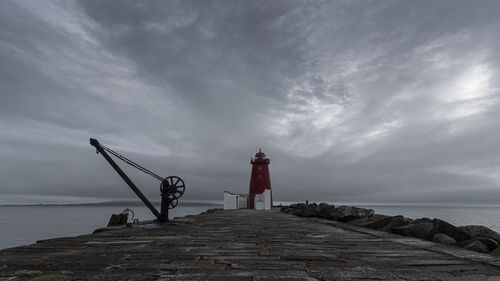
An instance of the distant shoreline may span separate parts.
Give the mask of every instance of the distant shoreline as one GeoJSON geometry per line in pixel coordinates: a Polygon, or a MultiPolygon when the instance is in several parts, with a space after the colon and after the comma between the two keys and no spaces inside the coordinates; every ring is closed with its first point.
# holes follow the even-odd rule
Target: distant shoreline
{"type": "MultiPolygon", "coordinates": [[[[463,203],[459,202],[451,203],[436,202],[420,203],[415,202],[411,203],[407,202],[387,203],[370,202],[325,202],[330,204],[351,206],[366,207],[421,207],[426,206],[431,207],[448,208],[461,207],[459,208],[480,207],[489,207],[500,208],[500,203],[486,203],[482,204],[478,203],[463,203]]],[[[144,206],[144,203],[138,200],[129,200],[127,201],[108,201],[100,202],[78,203],[43,203],[21,204],[0,204],[0,207],[45,206],[121,206],[125,205],[134,206],[144,206]]],[[[179,201],[179,206],[217,206],[219,207],[224,205],[223,202],[197,201],[179,201]]],[[[273,204],[276,206],[282,206],[296,203],[298,201],[280,201],[273,204]]],[[[151,201],[154,206],[161,206],[161,201],[151,201]]]]}
{"type": "MultiPolygon", "coordinates": [[[[76,206],[74,207],[81,206],[121,206],[125,205],[132,206],[144,206],[144,203],[140,201],[107,201],[103,202],[79,203],[49,203],[27,204],[10,204],[0,205],[0,207],[19,207],[40,206],[76,206]]],[[[179,206],[223,206],[223,203],[208,202],[200,201],[188,201],[186,202],[179,202],[179,206]]],[[[151,203],[158,206],[162,203],[154,201],[151,203]]]]}

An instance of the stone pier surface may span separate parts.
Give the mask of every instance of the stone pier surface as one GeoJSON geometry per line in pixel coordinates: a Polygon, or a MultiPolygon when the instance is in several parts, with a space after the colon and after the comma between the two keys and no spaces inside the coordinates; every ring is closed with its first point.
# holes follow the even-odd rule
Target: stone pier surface
{"type": "Polygon", "coordinates": [[[494,257],[440,244],[351,226],[337,222],[312,218],[303,218],[281,213],[277,211],[233,210],[221,211],[173,220],[163,224],[147,223],[83,236],[46,240],[32,245],[0,250],[0,280],[223,280],[500,280],[500,260],[494,257]]]}

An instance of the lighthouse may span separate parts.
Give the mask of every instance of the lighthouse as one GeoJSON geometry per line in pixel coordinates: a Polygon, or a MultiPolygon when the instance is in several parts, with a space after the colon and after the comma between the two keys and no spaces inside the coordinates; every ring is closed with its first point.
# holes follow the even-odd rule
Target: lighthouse
{"type": "Polygon", "coordinates": [[[251,173],[249,193],[250,201],[250,208],[270,210],[273,205],[272,197],[270,176],[269,169],[270,160],[260,149],[251,160],[252,169],[251,173]]]}

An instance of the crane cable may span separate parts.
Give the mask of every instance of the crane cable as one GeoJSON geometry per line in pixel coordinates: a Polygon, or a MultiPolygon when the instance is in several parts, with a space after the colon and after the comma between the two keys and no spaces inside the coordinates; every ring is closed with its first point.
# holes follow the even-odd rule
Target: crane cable
{"type": "Polygon", "coordinates": [[[138,164],[129,159],[124,156],[120,154],[101,144],[99,145],[106,151],[110,153],[119,159],[123,161],[133,167],[161,181],[162,181],[165,179],[138,164]]]}

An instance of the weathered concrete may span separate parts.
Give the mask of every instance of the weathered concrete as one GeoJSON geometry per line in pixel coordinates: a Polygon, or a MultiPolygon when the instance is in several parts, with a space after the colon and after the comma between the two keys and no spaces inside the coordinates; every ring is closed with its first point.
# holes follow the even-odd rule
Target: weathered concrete
{"type": "Polygon", "coordinates": [[[144,224],[83,236],[47,240],[33,245],[7,249],[0,251],[0,280],[80,280],[84,279],[103,280],[500,280],[500,260],[489,255],[480,254],[454,247],[367,229],[315,218],[301,218],[273,211],[231,210],[178,219],[162,224],[144,224]]]}

